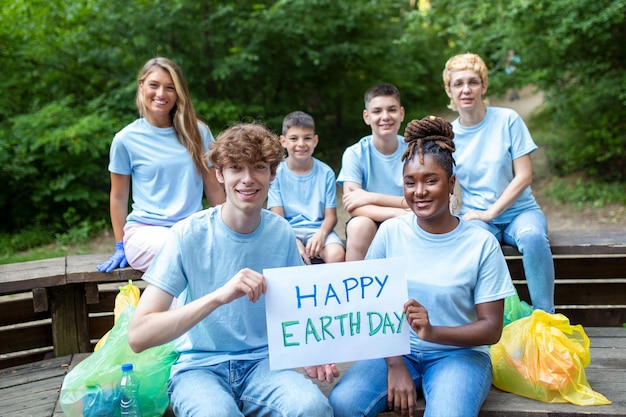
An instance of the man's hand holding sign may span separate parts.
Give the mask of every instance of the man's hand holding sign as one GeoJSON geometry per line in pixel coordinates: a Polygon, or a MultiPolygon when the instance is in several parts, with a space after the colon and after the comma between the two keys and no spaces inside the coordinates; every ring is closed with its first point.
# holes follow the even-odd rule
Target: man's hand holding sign
{"type": "MultiPolygon", "coordinates": [[[[409,330],[403,307],[408,298],[405,264],[397,259],[375,260],[284,268],[267,269],[263,271],[267,284],[266,307],[270,363],[271,369],[281,369],[402,355],[409,353],[409,330]]],[[[307,368],[307,375],[317,377],[317,368],[307,368]]]]}

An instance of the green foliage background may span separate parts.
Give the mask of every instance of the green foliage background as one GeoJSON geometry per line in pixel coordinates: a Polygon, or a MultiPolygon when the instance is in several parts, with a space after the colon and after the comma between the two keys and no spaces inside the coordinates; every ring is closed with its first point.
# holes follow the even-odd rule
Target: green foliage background
{"type": "Polygon", "coordinates": [[[533,84],[545,92],[548,102],[542,123],[551,126],[541,144],[547,147],[555,174],[583,172],[604,180],[623,184],[626,178],[626,141],[625,0],[601,0],[594,2],[578,0],[444,0],[433,2],[409,0],[279,0],[267,1],[101,0],[14,0],[2,2],[0,34],[0,185],[0,209],[3,217],[0,234],[37,229],[58,237],[77,230],[86,235],[108,224],[108,150],[113,135],[137,116],[134,101],[137,70],[155,54],[170,57],[184,69],[197,111],[216,134],[236,120],[262,120],[278,133],[283,115],[297,109],[309,112],[316,119],[320,141],[316,155],[338,169],[343,148],[369,132],[362,121],[362,95],[366,88],[377,82],[391,82],[400,88],[408,120],[439,111],[447,102],[440,74],[447,57],[467,50],[481,54],[490,66],[490,94],[502,93],[509,87],[533,84]],[[515,49],[523,60],[517,71],[508,79],[502,70],[507,49],[515,49]]]}

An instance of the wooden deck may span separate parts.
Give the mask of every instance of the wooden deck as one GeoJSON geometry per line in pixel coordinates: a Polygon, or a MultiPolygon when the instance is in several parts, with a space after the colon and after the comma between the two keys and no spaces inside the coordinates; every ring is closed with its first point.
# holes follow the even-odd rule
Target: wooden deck
{"type": "MultiPolygon", "coordinates": [[[[591,363],[586,369],[586,375],[592,389],[603,394],[613,402],[611,405],[582,407],[570,404],[550,404],[524,398],[492,388],[486,402],[481,410],[480,417],[575,417],[626,416],[626,379],[623,374],[626,369],[626,328],[615,328],[604,327],[585,329],[591,340],[591,363]]],[[[61,417],[65,415],[58,404],[60,390],[64,375],[88,354],[75,354],[0,370],[0,417],[61,417]]],[[[319,384],[321,389],[327,394],[333,386],[327,384],[319,384]]],[[[388,412],[380,415],[391,417],[393,413],[388,412]]],[[[341,364],[344,369],[350,364],[341,364]]],[[[469,383],[464,380],[457,383],[469,383]]],[[[423,409],[423,401],[419,404],[423,409]]]]}
{"type": "MultiPolygon", "coordinates": [[[[126,283],[128,279],[139,280],[142,274],[129,268],[107,275],[94,269],[107,255],[82,255],[0,266],[0,369],[0,392],[0,417],[34,417],[65,416],[58,404],[59,394],[63,379],[67,372],[91,352],[94,344],[112,326],[114,300],[117,293],[117,285],[126,283]]],[[[606,396],[613,404],[605,406],[582,407],[569,404],[548,404],[505,393],[493,388],[481,412],[480,417],[531,417],[626,416],[626,328],[621,327],[626,320],[626,230],[602,231],[577,230],[550,234],[557,276],[555,299],[558,312],[565,314],[573,324],[582,324],[591,340],[591,363],[585,370],[592,389],[606,396]]],[[[521,298],[528,300],[520,256],[514,249],[504,247],[509,268],[521,298]]],[[[321,389],[327,394],[333,386],[319,383],[321,389]]],[[[392,417],[393,413],[384,413],[380,416],[392,417]]],[[[350,364],[340,364],[340,368],[346,369],[350,364]]],[[[467,381],[453,381],[450,383],[471,383],[467,381]]]]}

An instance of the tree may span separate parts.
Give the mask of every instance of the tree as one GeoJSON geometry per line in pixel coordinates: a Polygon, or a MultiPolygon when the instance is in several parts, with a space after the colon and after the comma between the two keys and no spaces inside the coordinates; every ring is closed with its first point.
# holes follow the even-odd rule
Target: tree
{"type": "Polygon", "coordinates": [[[133,98],[136,87],[135,75],[143,62],[156,55],[168,56],[181,66],[188,81],[196,109],[216,134],[229,124],[240,119],[261,119],[278,132],[283,115],[299,108],[314,115],[321,140],[317,154],[337,168],[341,151],[367,131],[361,119],[364,89],[377,82],[392,82],[400,87],[408,116],[422,117],[440,98],[439,87],[431,81],[441,59],[441,50],[426,29],[407,38],[405,29],[411,8],[407,1],[387,0],[327,0],[183,1],[136,0],[125,2],[82,0],[68,2],[61,0],[15,0],[2,6],[0,34],[0,72],[5,93],[0,98],[0,180],[5,186],[0,192],[0,208],[8,216],[0,231],[15,231],[34,226],[48,228],[58,233],[85,221],[108,220],[108,149],[113,135],[137,116],[133,98]]]}
{"type": "Polygon", "coordinates": [[[416,17],[431,26],[448,45],[450,54],[471,51],[481,54],[490,68],[490,89],[492,93],[502,93],[510,80],[518,86],[532,84],[544,92],[548,103],[543,113],[544,120],[554,125],[552,137],[545,138],[549,157],[556,172],[560,174],[583,172],[609,180],[626,181],[626,56],[623,45],[626,38],[626,3],[622,0],[602,0],[595,2],[579,0],[511,0],[489,0],[478,2],[467,0],[441,0],[433,3],[425,15],[416,17]],[[503,73],[503,59],[508,49],[515,49],[521,57],[521,62],[512,81],[503,73]]]}

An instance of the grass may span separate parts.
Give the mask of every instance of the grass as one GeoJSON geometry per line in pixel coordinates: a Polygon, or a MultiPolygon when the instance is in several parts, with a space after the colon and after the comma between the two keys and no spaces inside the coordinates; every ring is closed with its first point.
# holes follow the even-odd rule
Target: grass
{"type": "Polygon", "coordinates": [[[65,234],[52,235],[49,231],[38,229],[26,230],[18,234],[10,235],[0,235],[0,264],[4,264],[22,262],[75,255],[113,252],[114,239],[110,231],[102,226],[104,222],[100,222],[89,228],[87,233],[84,225],[78,228],[71,229],[65,234]]]}

